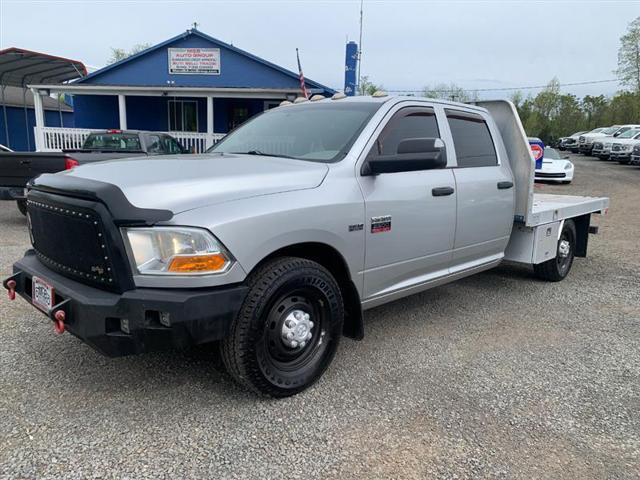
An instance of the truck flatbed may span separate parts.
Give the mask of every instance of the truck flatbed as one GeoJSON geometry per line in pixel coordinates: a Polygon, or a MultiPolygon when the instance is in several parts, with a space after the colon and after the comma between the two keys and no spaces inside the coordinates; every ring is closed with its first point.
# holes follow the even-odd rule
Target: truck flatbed
{"type": "Polygon", "coordinates": [[[528,218],[527,226],[532,227],[570,218],[574,218],[591,213],[596,213],[605,214],[609,205],[609,199],[605,197],[597,197],[545,194],[534,194],[531,213],[528,218]]]}

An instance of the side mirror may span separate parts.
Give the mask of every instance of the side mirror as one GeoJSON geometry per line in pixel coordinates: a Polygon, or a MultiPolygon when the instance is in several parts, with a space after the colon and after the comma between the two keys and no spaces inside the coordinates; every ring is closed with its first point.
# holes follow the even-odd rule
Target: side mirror
{"type": "Polygon", "coordinates": [[[563,156],[562,158],[567,160],[571,158],[568,156],[563,156]]]}
{"type": "Polygon", "coordinates": [[[614,132],[613,137],[617,137],[621,134],[618,132],[616,133],[615,134],[614,132]]]}
{"type": "Polygon", "coordinates": [[[402,140],[398,145],[396,154],[386,155],[380,155],[370,154],[362,167],[361,172],[361,176],[372,176],[387,173],[393,173],[415,171],[419,171],[445,168],[447,163],[446,154],[446,150],[444,142],[438,138],[413,138],[402,140]]]}

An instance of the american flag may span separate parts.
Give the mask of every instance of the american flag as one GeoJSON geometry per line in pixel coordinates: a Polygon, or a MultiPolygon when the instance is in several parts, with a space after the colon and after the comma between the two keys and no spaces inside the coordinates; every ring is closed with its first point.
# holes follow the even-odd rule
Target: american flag
{"type": "Polygon", "coordinates": [[[305,84],[305,80],[300,61],[298,49],[296,48],[297,61],[299,73],[299,76],[300,86],[303,96],[308,99],[309,97],[307,89],[305,84]]]}

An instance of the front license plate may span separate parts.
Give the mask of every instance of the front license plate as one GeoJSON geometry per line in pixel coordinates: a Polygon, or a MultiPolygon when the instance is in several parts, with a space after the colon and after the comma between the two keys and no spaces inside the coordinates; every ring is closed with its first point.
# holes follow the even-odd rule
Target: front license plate
{"type": "Polygon", "coordinates": [[[34,276],[32,279],[32,301],[35,306],[47,312],[54,306],[54,288],[44,280],[34,276]]]}

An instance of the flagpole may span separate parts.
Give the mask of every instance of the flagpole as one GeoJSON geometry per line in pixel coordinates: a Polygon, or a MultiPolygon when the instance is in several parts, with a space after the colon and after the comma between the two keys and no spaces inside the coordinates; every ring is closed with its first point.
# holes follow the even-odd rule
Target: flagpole
{"type": "Polygon", "coordinates": [[[363,21],[363,0],[361,0],[360,9],[360,14],[359,37],[358,51],[357,78],[358,83],[355,91],[359,94],[361,83],[361,75],[362,43],[363,21]]]}
{"type": "Polygon", "coordinates": [[[300,61],[299,52],[298,48],[296,48],[296,52],[298,68],[299,72],[299,78],[301,91],[304,97],[308,99],[309,97],[305,82],[305,80],[300,61]]]}

